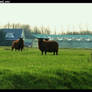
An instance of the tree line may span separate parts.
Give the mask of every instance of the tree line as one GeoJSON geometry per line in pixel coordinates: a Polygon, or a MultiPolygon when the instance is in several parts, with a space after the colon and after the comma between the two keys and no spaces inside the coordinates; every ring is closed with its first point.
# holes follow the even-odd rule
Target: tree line
{"type": "Polygon", "coordinates": [[[5,25],[4,24],[3,28],[14,28],[12,29],[21,28],[24,30],[25,37],[29,39],[30,38],[32,33],[37,34],[50,34],[51,31],[50,30],[49,26],[46,27],[42,26],[41,27],[35,26],[33,27],[27,24],[11,24],[9,23],[5,25]]]}
{"type": "MultiPolygon", "coordinates": [[[[51,34],[51,30],[49,26],[45,27],[43,26],[39,26],[41,27],[35,26],[33,27],[28,24],[22,24],[16,23],[18,24],[11,23],[13,24],[7,23],[9,24],[6,24],[2,27],[5,28],[14,28],[14,29],[18,28],[22,28],[24,31],[25,36],[26,38],[30,38],[32,33],[39,34],[51,34]]],[[[88,30],[83,31],[85,30],[81,30],[78,32],[76,31],[72,32],[66,31],[68,32],[62,32],[62,31],[59,33],[58,34],[56,30],[55,29],[53,34],[56,34],[63,35],[61,34],[66,35],[92,35],[92,31],[91,31],[87,29],[88,30]]]]}
{"type": "Polygon", "coordinates": [[[67,33],[63,32],[59,34],[68,35],[92,35],[92,31],[84,30],[86,31],[82,31],[76,32],[78,31],[72,32],[65,32],[67,33]]]}

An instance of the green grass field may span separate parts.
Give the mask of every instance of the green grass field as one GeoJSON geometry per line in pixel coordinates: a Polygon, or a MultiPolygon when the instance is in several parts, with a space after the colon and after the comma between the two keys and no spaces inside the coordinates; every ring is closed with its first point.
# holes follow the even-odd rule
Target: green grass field
{"type": "Polygon", "coordinates": [[[42,57],[40,50],[39,50],[36,48],[23,48],[25,49],[21,52],[17,51],[12,51],[11,52],[10,47],[0,47],[0,89],[92,89],[92,56],[91,58],[92,49],[59,49],[59,55],[54,55],[51,53],[47,53],[47,55],[43,55],[42,57]]]}

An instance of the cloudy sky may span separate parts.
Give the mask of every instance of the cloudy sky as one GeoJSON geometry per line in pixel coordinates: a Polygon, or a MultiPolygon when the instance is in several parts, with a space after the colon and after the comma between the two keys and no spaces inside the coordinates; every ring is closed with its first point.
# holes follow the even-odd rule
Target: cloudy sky
{"type": "Polygon", "coordinates": [[[31,26],[37,26],[39,27],[43,25],[44,26],[49,26],[52,32],[56,31],[55,30],[55,28],[57,33],[64,31],[64,32],[68,30],[69,31],[79,31],[79,28],[86,30],[88,26],[89,31],[90,30],[92,30],[92,4],[90,3],[1,3],[0,6],[0,26],[9,23],[7,22],[11,23],[15,23],[28,24],[31,26]]]}

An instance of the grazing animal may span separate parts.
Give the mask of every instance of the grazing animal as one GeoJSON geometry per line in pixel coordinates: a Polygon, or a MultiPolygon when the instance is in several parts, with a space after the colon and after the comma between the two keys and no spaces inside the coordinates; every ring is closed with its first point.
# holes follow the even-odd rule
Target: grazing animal
{"type": "Polygon", "coordinates": [[[15,52],[17,50],[21,50],[21,52],[24,47],[24,42],[23,38],[20,38],[20,39],[12,42],[12,52],[15,47],[15,52]]]}
{"type": "Polygon", "coordinates": [[[43,40],[43,38],[39,38],[38,41],[38,47],[41,51],[43,56],[43,52],[45,52],[45,56],[47,52],[53,52],[54,56],[56,52],[56,55],[58,55],[58,43],[56,41],[52,41],[51,39],[51,41],[47,39],[43,40]]]}

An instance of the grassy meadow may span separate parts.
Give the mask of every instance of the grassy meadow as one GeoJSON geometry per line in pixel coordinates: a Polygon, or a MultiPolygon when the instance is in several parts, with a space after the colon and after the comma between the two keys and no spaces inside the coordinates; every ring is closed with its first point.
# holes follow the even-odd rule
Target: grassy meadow
{"type": "Polygon", "coordinates": [[[47,55],[41,55],[41,53],[39,49],[35,48],[26,48],[26,46],[22,52],[16,51],[12,51],[11,52],[10,47],[6,47],[2,46],[0,48],[0,89],[92,89],[92,54],[92,49],[59,49],[59,55],[54,55],[51,53],[47,53],[47,55]]]}

